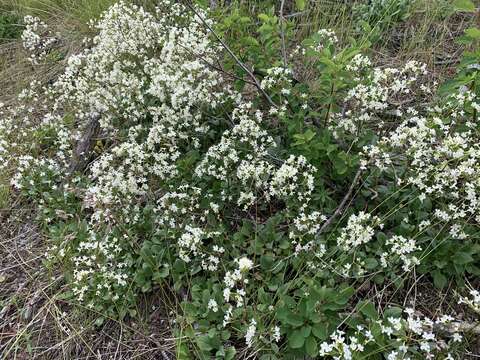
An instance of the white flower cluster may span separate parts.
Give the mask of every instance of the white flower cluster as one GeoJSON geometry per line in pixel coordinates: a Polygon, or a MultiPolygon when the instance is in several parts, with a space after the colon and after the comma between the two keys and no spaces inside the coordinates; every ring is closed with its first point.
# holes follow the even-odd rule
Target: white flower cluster
{"type": "Polygon", "coordinates": [[[317,52],[320,52],[327,47],[331,45],[336,45],[339,41],[334,31],[330,29],[319,29],[312,37],[313,42],[305,46],[303,45],[298,45],[294,50],[290,56],[293,57],[298,54],[305,55],[307,54],[307,50],[313,50],[317,52]]]}
{"type": "Polygon", "coordinates": [[[382,225],[379,218],[368,213],[361,211],[357,215],[353,214],[348,218],[347,225],[342,230],[340,235],[337,240],[337,245],[346,251],[354,250],[361,245],[370,242],[374,235],[374,227],[382,227],[382,225]]]}
{"type": "Polygon", "coordinates": [[[209,231],[206,225],[206,220],[211,208],[212,204],[206,209],[201,208],[199,199],[201,194],[201,189],[189,186],[182,186],[179,190],[166,193],[157,201],[157,205],[154,209],[156,215],[156,223],[160,230],[164,231],[171,237],[176,240],[178,255],[181,259],[187,263],[194,261],[199,261],[202,269],[214,272],[218,269],[220,258],[224,252],[224,248],[215,244],[207,247],[203,242],[204,239],[218,237],[220,233],[213,231],[209,231]]]}
{"type": "Polygon", "coordinates": [[[480,293],[478,290],[474,289],[470,289],[469,294],[471,295],[468,297],[461,297],[459,302],[467,305],[473,310],[477,313],[480,314],[480,293]]]}
{"type": "Polygon", "coordinates": [[[448,100],[445,106],[428,109],[426,116],[421,116],[412,109],[400,125],[393,131],[380,139],[377,144],[365,148],[366,157],[363,166],[371,164],[383,171],[408,163],[407,174],[400,179],[406,184],[414,186],[419,192],[418,199],[423,202],[426,197],[437,200],[441,205],[435,209],[433,214],[440,222],[451,222],[451,237],[464,240],[468,235],[461,231],[462,222],[479,222],[480,198],[480,151],[478,131],[479,112],[474,109],[480,107],[480,103],[475,94],[467,90],[462,90],[448,100]]]}
{"type": "Polygon", "coordinates": [[[319,39],[318,44],[316,48],[317,51],[321,51],[324,47],[330,45],[334,45],[338,43],[338,39],[334,31],[330,29],[320,29],[317,31],[317,35],[319,39]]]}
{"type": "Polygon", "coordinates": [[[250,282],[246,276],[253,267],[253,262],[246,257],[235,260],[238,266],[235,270],[226,272],[223,282],[225,286],[223,290],[223,294],[224,302],[227,306],[227,310],[224,315],[223,326],[224,328],[232,319],[232,315],[234,307],[239,308],[244,307],[245,303],[246,292],[244,286],[250,282]],[[231,300],[235,300],[235,305],[230,304],[231,300]]]}
{"type": "Polygon", "coordinates": [[[95,184],[88,190],[90,201],[99,205],[132,204],[148,190],[148,179],[154,177],[163,182],[176,174],[175,162],[181,154],[182,148],[187,142],[198,143],[197,135],[206,133],[208,126],[202,120],[198,109],[203,103],[215,108],[221,95],[228,98],[228,93],[214,91],[220,82],[218,76],[199,57],[211,63],[216,50],[210,43],[204,30],[198,22],[190,21],[184,27],[171,22],[172,17],[189,18],[183,6],[165,1],[161,6],[171,6],[167,17],[159,7],[156,14],[151,14],[136,6],[128,6],[120,2],[112,6],[96,26],[99,33],[93,40],[93,46],[80,54],[70,58],[65,73],[55,85],[61,96],[60,101],[73,105],[77,119],[87,119],[99,115],[101,128],[115,138],[121,127],[131,126],[126,137],[97,159],[92,167],[91,177],[95,184]],[[141,123],[140,119],[148,119],[147,123],[141,123]]]}
{"type": "MultiPolygon", "coordinates": [[[[20,188],[28,181],[33,187],[33,168],[39,168],[39,174],[54,172],[58,178],[67,172],[75,143],[95,118],[99,120],[101,136],[112,143],[97,143],[100,154],[90,165],[87,172],[91,183],[83,193],[85,206],[94,210],[88,226],[91,234],[88,239],[82,240],[75,250],[78,254],[74,259],[75,290],[80,300],[95,297],[99,287],[114,294],[122,294],[113,288],[125,286],[127,270],[125,249],[132,240],[127,235],[119,241],[111,233],[117,224],[132,224],[140,219],[146,196],[152,196],[151,183],[163,184],[177,174],[176,162],[185,151],[200,146],[199,138],[205,135],[209,127],[203,113],[205,107],[215,109],[221,101],[230,101],[232,94],[219,75],[208,66],[218,55],[219,49],[212,44],[202,23],[183,5],[166,0],[159,2],[155,13],[150,13],[135,5],[127,5],[121,1],[115,4],[93,25],[98,33],[91,41],[89,47],[69,58],[65,71],[54,84],[39,96],[33,88],[21,94],[24,104],[35,103],[16,110],[9,109],[2,113],[0,127],[8,130],[0,135],[0,156],[23,164],[13,178],[13,184],[20,188]],[[24,127],[25,136],[50,131],[57,153],[49,153],[47,158],[16,158],[6,155],[19,152],[11,138],[21,138],[14,133],[18,123],[24,127]],[[45,111],[42,121],[30,121],[34,112],[45,111]],[[42,96],[48,106],[41,104],[42,96]],[[100,250],[101,256],[94,257],[100,250]]],[[[186,260],[199,252],[203,268],[214,271],[217,267],[222,248],[218,246],[207,256],[202,247],[202,237],[216,236],[196,223],[206,212],[195,218],[197,208],[190,213],[194,218],[177,226],[175,210],[172,203],[170,219],[167,215],[160,223],[171,225],[177,233],[179,255],[186,260]]],[[[53,42],[52,38],[43,41],[40,35],[46,31],[45,25],[36,18],[27,18],[23,39],[25,46],[37,56],[43,56],[53,42]]],[[[189,197],[198,195],[194,189],[185,192],[189,197]]],[[[184,192],[180,190],[176,200],[183,201],[181,197],[184,192]]],[[[198,8],[199,15],[206,17],[204,12],[198,8]]],[[[192,200],[189,206],[195,206],[197,202],[192,200]]],[[[157,210],[163,210],[161,200],[157,210]]],[[[218,205],[212,203],[214,207],[218,213],[218,205]]]]}
{"type": "Polygon", "coordinates": [[[283,95],[290,95],[290,88],[292,84],[292,70],[282,67],[275,67],[267,69],[267,75],[262,79],[261,84],[261,88],[266,90],[282,86],[280,93],[283,95]]]}
{"type": "Polygon", "coordinates": [[[355,75],[354,79],[358,81],[360,80],[360,74],[371,68],[372,64],[370,59],[366,56],[362,54],[356,54],[350,61],[346,66],[346,70],[354,74],[356,74],[355,75]]]}
{"type": "MultiPolygon", "coordinates": [[[[359,276],[364,276],[367,272],[365,258],[365,254],[366,248],[360,246],[370,243],[375,235],[375,228],[381,229],[384,227],[379,218],[363,211],[350,216],[345,227],[341,231],[340,235],[337,239],[337,244],[346,254],[355,254],[352,260],[345,263],[339,271],[347,278],[353,272],[359,276]],[[357,255],[356,251],[357,249],[361,251],[357,255]]],[[[387,269],[392,268],[392,266],[401,262],[403,271],[408,272],[415,266],[420,264],[419,259],[413,254],[421,249],[413,238],[406,238],[400,235],[393,235],[380,243],[380,247],[383,251],[378,260],[382,268],[387,269]]],[[[334,268],[339,267],[334,261],[330,264],[334,268]]],[[[378,256],[372,254],[374,259],[378,256]]]]}
{"type": "Polygon", "coordinates": [[[247,347],[251,347],[253,343],[255,334],[256,332],[256,321],[253,319],[252,319],[248,328],[245,336],[245,340],[247,345],[247,347]]]}
{"type": "MultiPolygon", "coordinates": [[[[255,120],[251,119],[244,109],[250,106],[247,104],[235,113],[233,119],[240,122],[230,130],[225,131],[219,143],[210,147],[205,156],[196,168],[195,173],[197,177],[209,176],[220,181],[228,182],[234,191],[234,184],[241,184],[240,192],[235,194],[237,200],[237,204],[245,209],[252,205],[260,194],[268,200],[271,196],[285,200],[295,199],[306,204],[314,187],[314,174],[317,170],[302,156],[297,157],[292,155],[278,168],[272,164],[272,160],[269,151],[276,147],[274,140],[259,124],[263,115],[259,112],[255,112],[255,120]]],[[[224,193],[222,201],[229,201],[233,199],[233,195],[224,193]]]]}
{"type": "MultiPolygon", "coordinates": [[[[253,309],[253,295],[247,293],[264,274],[252,269],[265,267],[245,241],[241,254],[234,235],[243,220],[250,221],[254,208],[256,225],[277,215],[286,215],[276,230],[288,232],[290,244],[275,250],[316,271],[327,263],[323,257],[330,250],[328,237],[317,239],[317,234],[327,219],[313,201],[317,169],[302,155],[285,154],[268,129],[267,116],[226,86],[220,74],[208,65],[216,61],[221,48],[214,46],[199,19],[184,6],[174,1],[162,0],[153,14],[138,6],[115,3],[94,26],[99,35],[92,39],[88,48],[69,59],[64,74],[44,94],[55,105],[47,107],[41,104],[34,86],[20,94],[24,104],[17,109],[0,109],[0,171],[16,162],[17,172],[12,178],[12,184],[19,189],[40,184],[52,190],[61,184],[65,194],[81,198],[87,221],[84,237],[78,234],[78,243],[65,238],[58,250],[61,257],[73,248],[73,292],[77,299],[95,308],[97,300],[123,301],[122,295],[135,286],[136,261],[142,256],[137,247],[150,244],[133,230],[148,215],[153,229],[148,235],[163,243],[172,257],[186,264],[187,271],[205,276],[218,294],[208,294],[206,308],[225,326],[237,319],[245,332],[247,347],[253,346],[262,325],[258,316],[244,316],[253,309]],[[76,142],[93,120],[98,120],[100,135],[84,175],[63,183],[76,142]],[[39,159],[31,156],[22,140],[44,135],[55,150],[47,154],[38,149],[39,159]],[[225,113],[226,124],[218,125],[218,118],[209,114],[225,113]],[[43,113],[36,121],[31,120],[35,111],[43,113]],[[297,257],[307,254],[306,260],[297,257]]],[[[435,216],[443,220],[480,220],[480,151],[477,127],[479,105],[474,93],[462,91],[454,100],[478,111],[472,122],[461,110],[449,111],[449,118],[440,116],[441,110],[432,110],[430,117],[421,117],[414,109],[404,110],[398,102],[411,95],[426,67],[411,61],[401,69],[373,69],[368,58],[357,54],[345,68],[356,75],[356,84],[345,100],[345,112],[334,116],[331,126],[338,136],[342,133],[356,134],[364,126],[376,125],[383,130],[379,115],[389,113],[408,120],[393,125],[393,131],[365,150],[364,166],[372,164],[383,171],[395,166],[407,157],[409,161],[408,177],[404,181],[418,189],[422,202],[427,196],[448,200],[446,207],[435,209],[435,216]],[[462,131],[456,131],[455,125],[462,125],[462,131]]],[[[380,217],[361,211],[350,216],[335,242],[337,246],[328,267],[347,277],[354,270],[360,277],[366,273],[368,256],[376,272],[379,264],[369,253],[369,245],[375,241],[381,243],[375,254],[384,270],[397,263],[407,272],[420,262],[414,253],[420,249],[413,237],[392,235],[383,242],[375,237],[375,231],[383,227],[380,217]]],[[[446,348],[433,335],[433,322],[416,318],[409,311],[407,319],[391,318],[377,324],[384,335],[404,343],[386,356],[392,359],[413,349],[431,354],[446,348]]],[[[361,328],[348,340],[340,330],[321,346],[320,355],[349,359],[374,340],[370,329],[361,328]]],[[[280,67],[268,69],[261,86],[264,91],[279,87],[282,98],[292,94],[292,71],[280,67]]],[[[45,30],[44,24],[33,18],[28,20],[23,43],[41,59],[54,40],[43,42],[36,32],[45,30]]],[[[339,41],[332,31],[320,30],[318,50],[339,41]]],[[[457,240],[468,236],[457,222],[448,233],[457,240]]],[[[281,329],[269,322],[270,338],[277,343],[281,337],[281,329]]],[[[280,115],[287,109],[284,101],[281,107],[271,109],[269,116],[280,115]]],[[[479,303],[476,291],[469,305],[479,303]]],[[[431,222],[423,221],[418,228],[428,227],[431,222]]],[[[308,95],[302,94],[305,109],[308,95]]],[[[276,309],[272,303],[267,309],[272,312],[276,309]]]]}
{"type": "Polygon", "coordinates": [[[271,195],[287,200],[293,198],[304,204],[308,203],[310,199],[310,196],[314,189],[314,175],[316,171],[315,167],[308,163],[305,157],[290,155],[291,156],[287,159],[273,176],[270,186],[270,191],[271,195]]]}
{"type": "Polygon", "coordinates": [[[209,299],[207,306],[208,310],[210,310],[215,313],[218,312],[218,304],[215,299],[209,299]]]}
{"type": "Polygon", "coordinates": [[[382,267],[387,268],[390,264],[388,258],[392,263],[397,257],[403,263],[402,267],[405,272],[410,271],[413,266],[421,264],[417,257],[410,254],[419,249],[414,239],[407,239],[404,237],[399,235],[395,235],[386,240],[386,245],[390,247],[389,252],[382,252],[380,259],[380,263],[382,267]]]}
{"type": "Polygon", "coordinates": [[[18,96],[18,102],[15,102],[15,106],[0,105],[0,171],[9,174],[12,170],[16,171],[11,177],[11,183],[15,188],[20,189],[33,184],[35,179],[44,183],[53,186],[51,176],[61,174],[66,164],[66,160],[70,158],[69,148],[68,144],[71,140],[66,132],[63,117],[49,113],[42,115],[46,107],[42,104],[43,99],[40,93],[41,89],[39,81],[33,81],[26,89],[22,90],[18,96]],[[37,147],[36,152],[39,156],[32,156],[32,138],[39,138],[43,134],[47,135],[49,143],[56,149],[53,157],[43,157],[42,147],[37,147]],[[38,176],[33,175],[38,172],[38,176]]]}
{"type": "MultiPolygon", "coordinates": [[[[347,338],[345,332],[341,330],[337,330],[330,336],[330,340],[320,344],[319,356],[324,357],[331,356],[336,359],[349,360],[369,355],[368,348],[368,344],[377,341],[373,333],[379,333],[388,338],[390,346],[397,346],[393,350],[390,348],[386,348],[383,354],[388,360],[405,359],[414,358],[418,353],[426,359],[436,359],[439,354],[445,354],[453,343],[460,341],[462,338],[460,334],[454,333],[452,337],[448,342],[438,334],[435,333],[435,326],[448,324],[454,319],[449,316],[443,316],[434,321],[425,316],[421,318],[415,315],[413,309],[405,309],[406,317],[389,317],[384,320],[378,320],[374,322],[367,327],[363,325],[358,325],[355,333],[347,338]]],[[[446,353],[446,359],[453,359],[452,354],[446,353]]]]}
{"type": "Polygon", "coordinates": [[[317,211],[314,211],[308,214],[302,211],[293,219],[293,223],[289,233],[289,237],[295,247],[295,255],[297,256],[302,252],[309,252],[314,251],[317,258],[322,258],[326,251],[325,244],[320,244],[314,240],[315,236],[324,222],[328,219],[326,216],[317,211]]]}
{"type": "MultiPolygon", "coordinates": [[[[99,235],[90,230],[88,239],[80,242],[78,249],[78,254],[73,260],[75,267],[73,274],[75,282],[72,290],[78,301],[82,302],[87,292],[94,292],[95,296],[100,297],[111,297],[113,301],[119,300],[119,295],[122,291],[118,288],[125,288],[128,284],[130,273],[130,265],[120,256],[123,251],[117,238],[111,235],[99,235]]],[[[95,303],[91,301],[88,304],[89,307],[94,307],[95,303]]]]}
{"type": "Polygon", "coordinates": [[[23,41],[23,46],[29,53],[29,61],[36,65],[44,59],[51,47],[57,40],[56,38],[49,33],[47,25],[37,17],[26,15],[23,20],[25,27],[24,31],[22,33],[21,37],[23,41]]]}
{"type": "Polygon", "coordinates": [[[315,235],[321,227],[321,224],[327,220],[326,216],[317,211],[314,211],[308,214],[302,212],[293,221],[294,225],[294,229],[290,232],[289,236],[291,239],[299,237],[303,235],[315,235]]]}
{"type": "Polygon", "coordinates": [[[359,131],[371,128],[382,129],[385,125],[385,114],[396,117],[402,116],[409,98],[418,93],[423,95],[431,92],[430,88],[423,85],[421,76],[427,75],[426,65],[413,61],[408,61],[402,69],[390,68],[372,68],[370,60],[359,53],[346,66],[346,70],[354,74],[353,78],[358,83],[348,93],[345,99],[343,112],[333,114],[332,121],[329,125],[333,132],[334,136],[338,138],[345,134],[356,135],[359,131]]]}
{"type": "Polygon", "coordinates": [[[230,130],[225,130],[219,143],[211,146],[204,157],[195,170],[196,177],[210,176],[216,179],[225,181],[233,175],[244,184],[251,184],[256,187],[260,187],[265,184],[266,179],[273,168],[265,160],[268,156],[269,149],[274,148],[276,145],[272,137],[259,125],[263,117],[262,113],[257,111],[255,114],[255,120],[250,117],[248,113],[251,104],[245,104],[234,111],[233,120],[239,122],[230,130]]]}

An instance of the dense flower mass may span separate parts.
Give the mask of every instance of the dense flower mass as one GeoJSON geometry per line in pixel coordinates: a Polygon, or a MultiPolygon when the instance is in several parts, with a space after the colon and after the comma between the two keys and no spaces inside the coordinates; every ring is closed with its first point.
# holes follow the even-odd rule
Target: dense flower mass
{"type": "Polygon", "coordinates": [[[50,47],[58,40],[55,37],[48,33],[48,26],[37,17],[28,15],[24,18],[25,28],[22,34],[23,45],[26,50],[30,53],[29,60],[32,64],[36,65],[43,60],[44,60],[50,47]]]}
{"type": "MultiPolygon", "coordinates": [[[[92,27],[98,35],[85,42],[85,49],[67,59],[64,72],[48,87],[35,82],[20,94],[18,107],[0,106],[0,171],[8,172],[13,188],[39,203],[40,217],[53,239],[46,257],[48,264],[65,264],[66,280],[75,300],[107,318],[135,315],[138,294],[167,283],[181,298],[176,323],[184,336],[203,352],[202,358],[222,357],[241,342],[249,352],[275,356],[351,359],[380,354],[388,359],[439,358],[450,359],[461,336],[436,330],[455,320],[447,315],[434,321],[410,309],[380,316],[371,302],[359,301],[362,290],[385,286],[376,300],[381,305],[391,286],[401,289],[410,273],[432,274],[441,286],[450,260],[455,271],[479,272],[473,264],[476,248],[475,228],[480,221],[480,154],[478,125],[480,105],[476,91],[462,87],[442,103],[415,108],[414,97],[431,100],[436,84],[428,84],[427,66],[411,60],[399,68],[376,67],[362,49],[341,49],[335,32],[323,28],[290,56],[308,59],[320,71],[318,83],[300,83],[294,70],[271,63],[257,83],[262,99],[242,92],[217,66],[225,52],[210,33],[214,24],[203,9],[163,0],[150,12],[139,6],[116,2],[92,27]],[[439,253],[443,258],[432,261],[424,260],[439,253]],[[316,98],[319,86],[328,89],[316,98]]],[[[42,21],[28,16],[22,39],[32,61],[39,66],[55,41],[42,21]]],[[[477,312],[480,308],[478,291],[474,290],[461,300],[477,312]]]]}
{"type": "MultiPolygon", "coordinates": [[[[398,317],[389,317],[385,320],[379,320],[372,324],[370,328],[366,328],[362,325],[358,326],[354,336],[350,336],[347,340],[343,331],[337,331],[330,335],[329,341],[323,342],[320,346],[320,356],[332,355],[339,359],[352,359],[359,355],[364,354],[369,343],[375,341],[372,331],[378,331],[399,343],[398,349],[392,351],[386,354],[386,359],[391,360],[405,358],[409,358],[411,352],[420,353],[426,359],[434,359],[438,353],[445,349],[448,349],[448,344],[441,339],[438,339],[434,333],[433,328],[451,323],[453,319],[448,316],[443,316],[435,321],[428,318],[422,318],[415,314],[414,309],[408,308],[405,311],[406,318],[398,317]]],[[[461,341],[461,336],[455,332],[449,342],[453,343],[461,341]]],[[[448,353],[444,359],[453,359],[452,354],[448,353]]]]}

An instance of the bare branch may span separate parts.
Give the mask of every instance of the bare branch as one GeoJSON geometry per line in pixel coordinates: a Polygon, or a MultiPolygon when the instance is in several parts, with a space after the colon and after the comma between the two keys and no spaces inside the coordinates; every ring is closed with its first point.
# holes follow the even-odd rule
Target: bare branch
{"type": "Polygon", "coordinates": [[[284,10],[285,0],[281,0],[280,13],[280,25],[282,48],[282,52],[284,67],[287,68],[287,59],[286,46],[284,29],[286,25],[285,20],[284,13],[283,15],[284,10]]]}
{"type": "Polygon", "coordinates": [[[92,147],[100,130],[99,117],[98,115],[92,117],[86,127],[83,137],[79,140],[77,144],[71,160],[69,169],[68,173],[70,175],[78,171],[83,171],[87,165],[88,160],[90,153],[92,147]]]}
{"type": "Polygon", "coordinates": [[[362,169],[360,168],[359,168],[347,192],[341,202],[332,215],[322,226],[319,230],[316,235],[317,237],[323,233],[331,224],[335,218],[339,216],[342,213],[347,202],[351,196],[355,187],[359,180],[362,173],[362,169]]]}
{"type": "Polygon", "coordinates": [[[260,83],[253,73],[233,52],[218,35],[213,29],[198,13],[194,6],[187,0],[186,3],[189,8],[201,21],[206,28],[214,35],[217,40],[235,61],[250,77],[253,81],[255,85],[272,107],[279,108],[273,101],[269,95],[261,87],[260,83]]]}
{"type": "Polygon", "coordinates": [[[283,16],[288,19],[288,18],[292,18],[295,17],[300,16],[307,13],[307,11],[300,11],[302,12],[297,12],[283,16]]]}

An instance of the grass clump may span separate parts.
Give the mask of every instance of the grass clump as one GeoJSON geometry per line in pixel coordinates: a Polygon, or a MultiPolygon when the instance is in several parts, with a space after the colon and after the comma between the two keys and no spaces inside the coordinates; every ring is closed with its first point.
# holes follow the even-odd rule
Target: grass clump
{"type": "Polygon", "coordinates": [[[4,42],[16,39],[20,37],[21,31],[20,18],[10,13],[5,13],[0,15],[0,42],[4,42]]]}

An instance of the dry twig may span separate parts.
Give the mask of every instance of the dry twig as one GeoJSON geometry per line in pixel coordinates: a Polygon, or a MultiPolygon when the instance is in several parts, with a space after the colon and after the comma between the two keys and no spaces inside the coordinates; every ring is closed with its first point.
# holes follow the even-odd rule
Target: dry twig
{"type": "Polygon", "coordinates": [[[359,180],[362,173],[362,169],[360,168],[357,172],[346,194],[337,208],[330,218],[325,222],[319,230],[316,235],[317,237],[320,235],[330,226],[334,219],[342,213],[345,206],[347,202],[351,196],[355,187],[359,180]]]}
{"type": "Polygon", "coordinates": [[[258,90],[259,90],[271,106],[278,108],[271,98],[265,91],[261,86],[259,80],[255,76],[251,70],[241,61],[225,43],[208,23],[198,13],[194,6],[188,1],[185,1],[188,7],[200,20],[203,24],[208,30],[208,31],[212,33],[217,40],[235,61],[249,76],[253,81],[258,90]]]}

